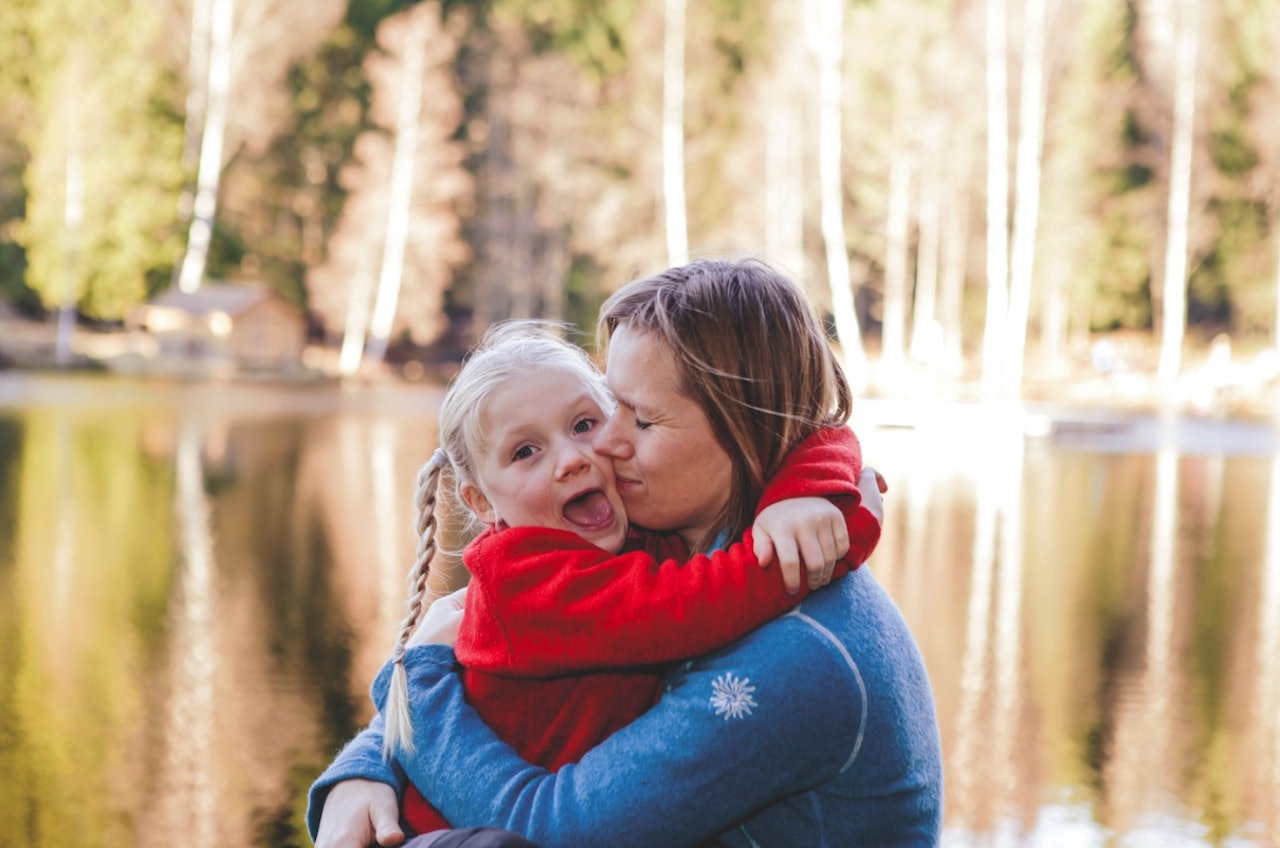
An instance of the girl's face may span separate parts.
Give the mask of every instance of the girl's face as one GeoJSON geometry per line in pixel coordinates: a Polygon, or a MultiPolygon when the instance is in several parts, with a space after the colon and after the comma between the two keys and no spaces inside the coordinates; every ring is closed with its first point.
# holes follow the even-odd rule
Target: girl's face
{"type": "Polygon", "coordinates": [[[617,402],[617,410],[595,436],[595,449],[612,459],[619,492],[631,521],[652,530],[677,532],[691,546],[715,525],[729,500],[733,466],[728,452],[720,445],[703,410],[693,400],[677,392],[675,359],[665,344],[651,334],[636,331],[622,323],[611,336],[608,355],[607,380],[617,402]]]}
{"type": "Polygon", "coordinates": [[[617,553],[626,537],[627,521],[611,463],[593,450],[591,442],[606,416],[583,377],[563,368],[548,368],[503,384],[490,394],[479,422],[483,444],[474,461],[476,483],[464,482],[458,490],[465,504],[484,522],[492,525],[549,527],[570,530],[605,550],[617,553]]]}

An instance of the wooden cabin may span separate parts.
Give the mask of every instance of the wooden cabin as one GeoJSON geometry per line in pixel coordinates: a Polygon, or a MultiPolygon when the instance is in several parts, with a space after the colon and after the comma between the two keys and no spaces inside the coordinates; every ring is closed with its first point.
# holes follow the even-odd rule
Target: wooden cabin
{"type": "Polygon", "coordinates": [[[226,371],[287,371],[300,369],[307,335],[306,318],[300,309],[273,290],[264,286],[246,283],[209,282],[194,292],[183,292],[175,288],[166,291],[137,309],[130,319],[131,326],[155,340],[156,358],[174,364],[182,363],[196,370],[226,371]]]}

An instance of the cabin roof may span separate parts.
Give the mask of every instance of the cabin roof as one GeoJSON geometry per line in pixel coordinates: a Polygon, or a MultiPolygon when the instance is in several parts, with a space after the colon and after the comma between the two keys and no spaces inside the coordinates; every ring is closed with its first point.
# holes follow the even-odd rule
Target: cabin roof
{"type": "Polygon", "coordinates": [[[204,315],[219,311],[234,316],[240,314],[264,301],[280,298],[275,292],[259,284],[236,284],[211,282],[203,285],[194,292],[184,292],[176,288],[170,288],[152,299],[147,305],[154,307],[176,309],[195,315],[204,315]]]}

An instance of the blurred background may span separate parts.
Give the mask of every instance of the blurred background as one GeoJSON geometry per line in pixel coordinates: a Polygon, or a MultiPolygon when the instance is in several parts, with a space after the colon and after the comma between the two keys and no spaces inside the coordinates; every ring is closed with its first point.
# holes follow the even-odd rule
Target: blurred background
{"type": "MultiPolygon", "coordinates": [[[[412,475],[434,446],[439,394],[461,355],[491,321],[528,315],[572,322],[588,338],[600,301],[628,280],[696,256],[747,253],[768,258],[807,288],[859,390],[854,426],[891,485],[884,540],[870,564],[903,608],[924,650],[939,705],[947,764],[946,846],[1265,846],[1280,843],[1280,336],[1280,7],[1271,0],[665,0],[444,2],[8,0],[0,6],[0,845],[309,845],[301,820],[307,785],[370,713],[366,687],[391,646],[412,551],[412,475]]],[[[441,570],[440,588],[466,576],[441,570]]]]}
{"type": "Polygon", "coordinates": [[[108,363],[117,368],[164,368],[156,359],[228,357],[237,368],[304,363],[324,373],[354,374],[374,363],[427,364],[453,358],[495,318],[534,315],[591,327],[599,302],[626,280],[696,256],[743,251],[764,256],[804,283],[823,310],[856,379],[897,386],[901,367],[927,366],[935,390],[978,380],[1014,392],[1058,389],[1068,374],[1129,371],[1159,376],[1162,395],[1218,341],[1218,389],[1274,383],[1280,243],[1274,200],[1280,195],[1280,8],[1266,0],[905,0],[901,2],[684,0],[296,3],[277,0],[102,1],[91,10],[53,0],[12,0],[0,13],[0,354],[12,362],[108,363]]]}

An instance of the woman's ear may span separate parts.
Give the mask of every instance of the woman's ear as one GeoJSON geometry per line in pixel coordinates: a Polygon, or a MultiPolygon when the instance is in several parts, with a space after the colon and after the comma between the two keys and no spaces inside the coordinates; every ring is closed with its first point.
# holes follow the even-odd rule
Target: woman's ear
{"type": "Polygon", "coordinates": [[[496,511],[481,490],[471,482],[462,482],[459,487],[459,495],[465,506],[483,523],[489,525],[496,525],[499,520],[496,511]]]}

